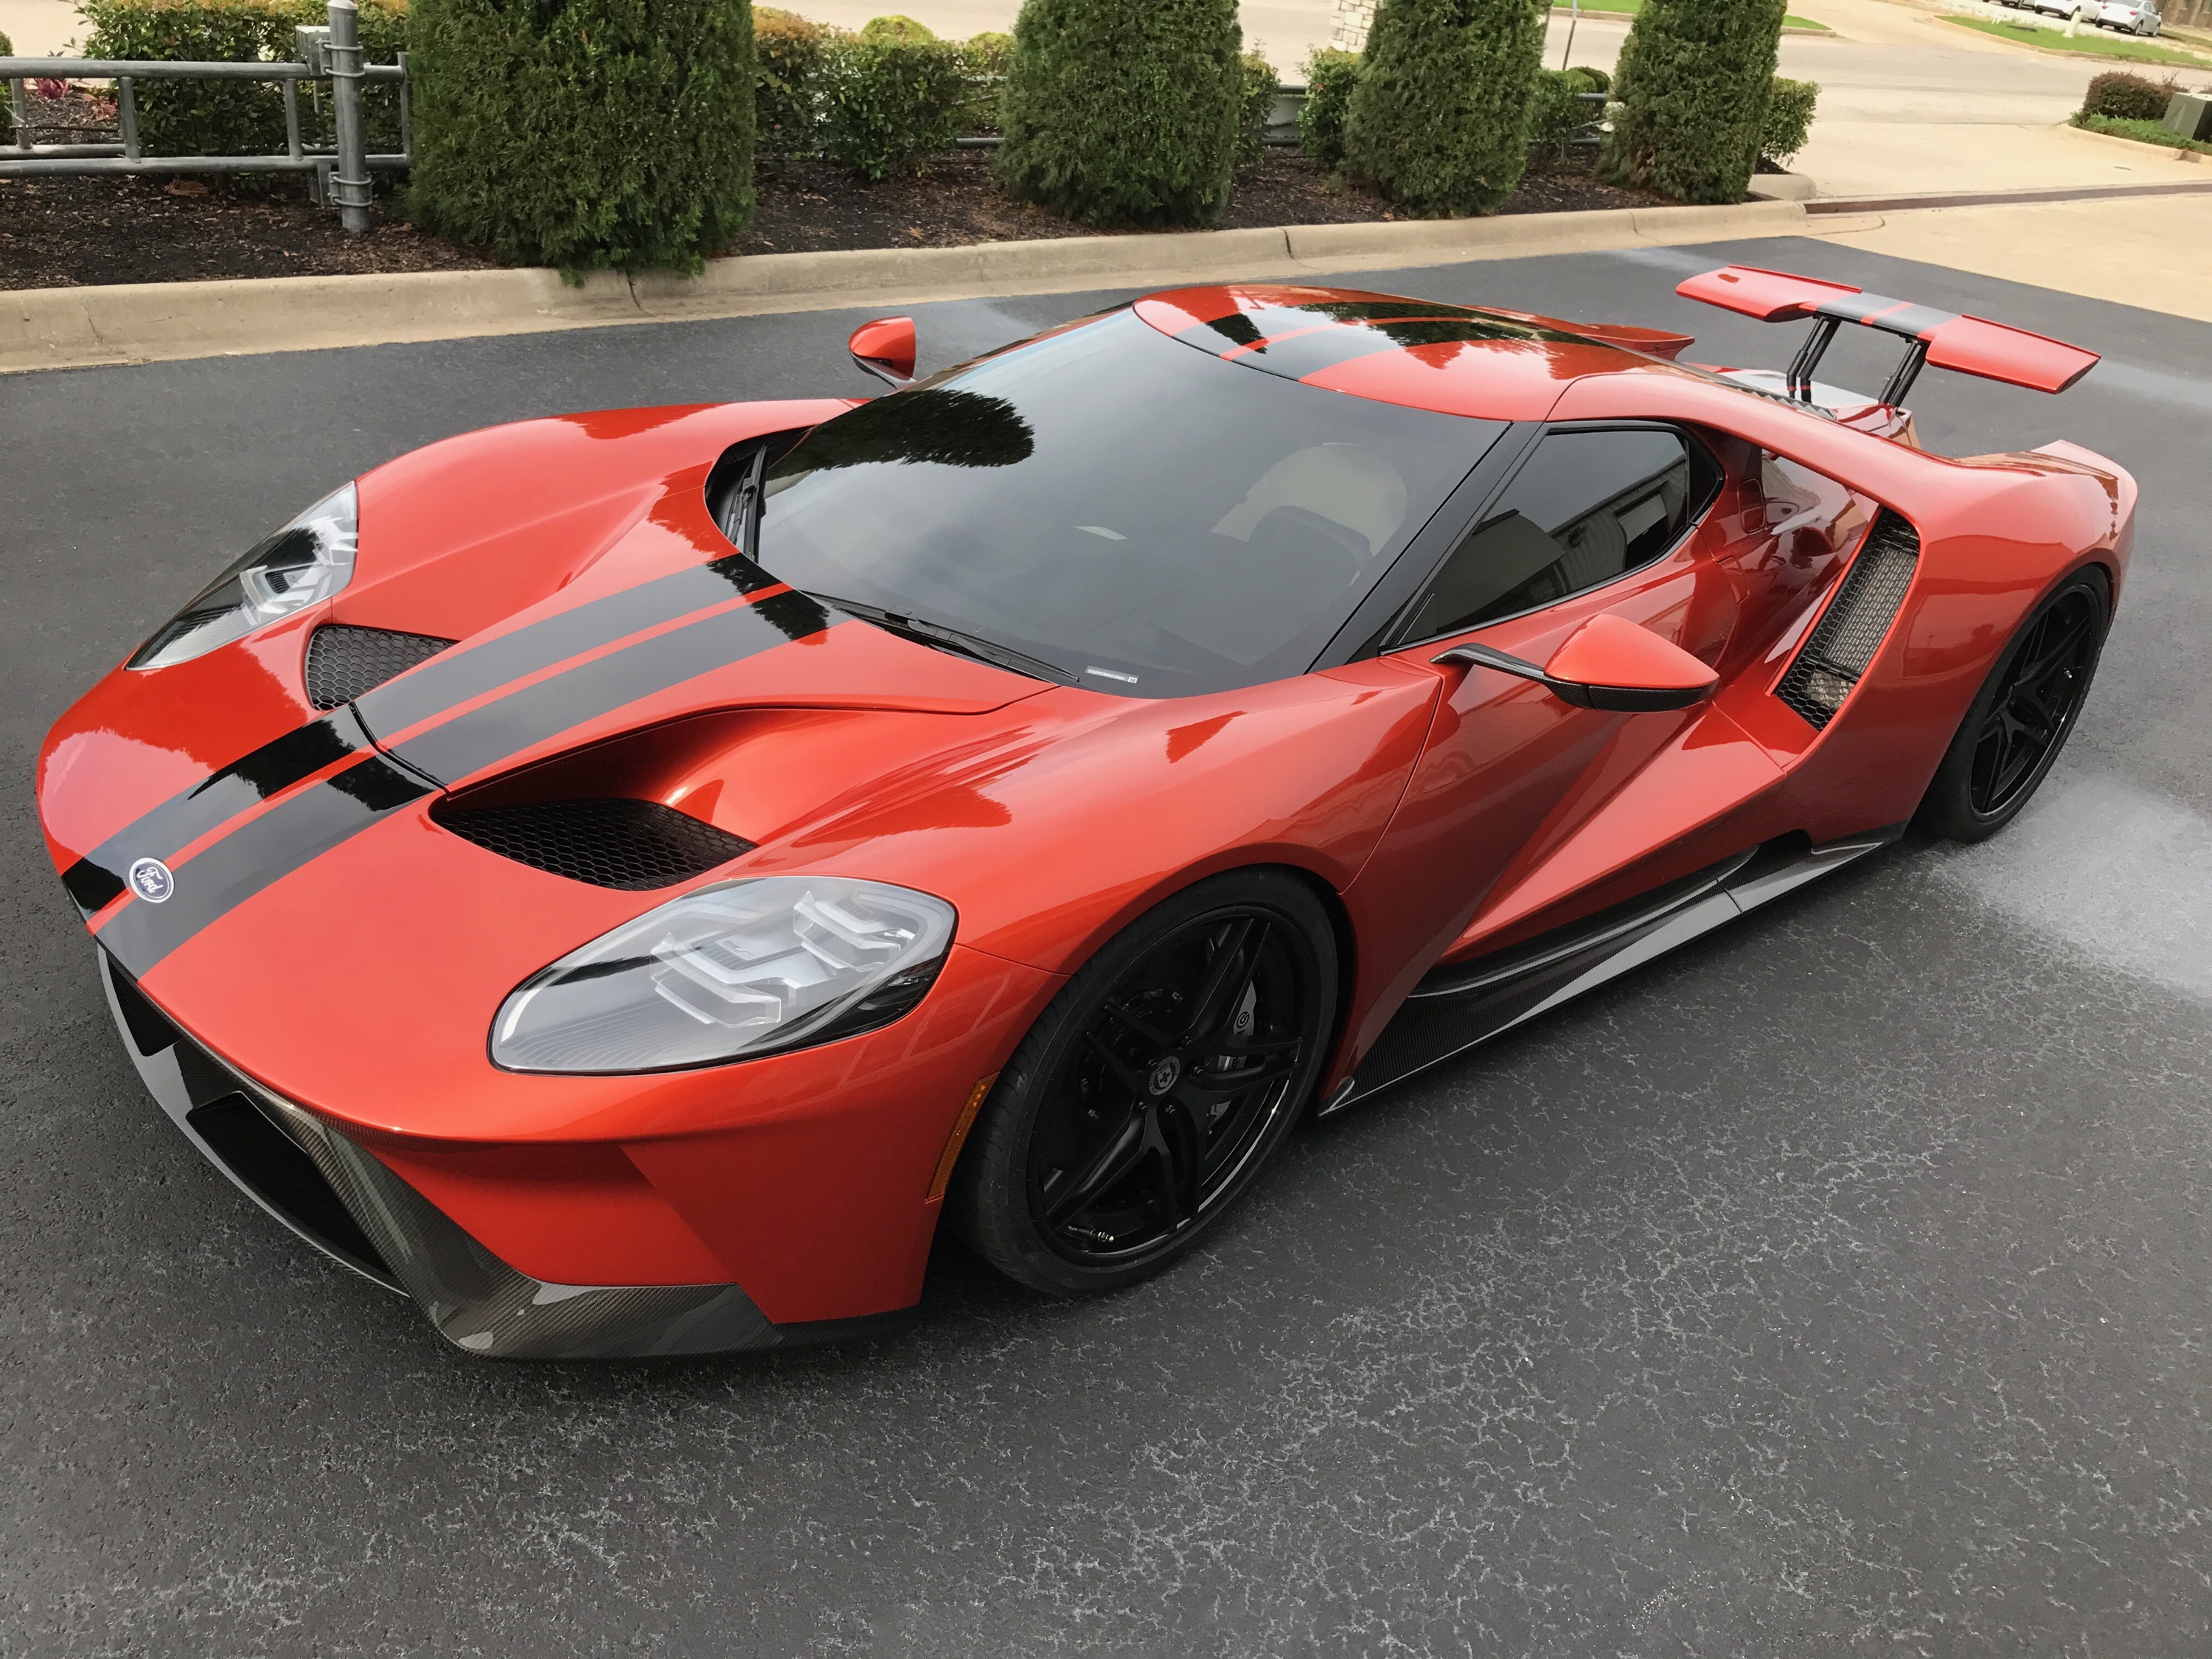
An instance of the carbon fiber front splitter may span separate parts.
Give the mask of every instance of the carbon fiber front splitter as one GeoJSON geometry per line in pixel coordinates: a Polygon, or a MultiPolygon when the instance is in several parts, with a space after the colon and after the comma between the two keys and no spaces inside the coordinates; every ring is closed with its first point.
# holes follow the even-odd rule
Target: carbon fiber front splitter
{"type": "Polygon", "coordinates": [[[661,1286],[576,1285],[542,1282],[505,1263],[368,1152],[307,1111],[251,1081],[210,1052],[157,1009],[104,951],[99,953],[102,981],[127,1051],[155,1098],[188,1139],[247,1195],[301,1237],[363,1276],[412,1297],[441,1334],[460,1348],[485,1357],[541,1359],[653,1357],[764,1350],[869,1336],[906,1322],[912,1311],[860,1319],[776,1325],[734,1284],[661,1286]]]}

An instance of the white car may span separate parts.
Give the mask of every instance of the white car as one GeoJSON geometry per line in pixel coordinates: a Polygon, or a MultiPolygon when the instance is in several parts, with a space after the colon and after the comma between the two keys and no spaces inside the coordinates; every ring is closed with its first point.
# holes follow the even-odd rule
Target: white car
{"type": "Polygon", "coordinates": [[[2159,0],[2101,0],[2095,21],[2102,27],[2127,31],[2142,36],[2154,37],[2160,33],[2162,22],[2159,0]]]}

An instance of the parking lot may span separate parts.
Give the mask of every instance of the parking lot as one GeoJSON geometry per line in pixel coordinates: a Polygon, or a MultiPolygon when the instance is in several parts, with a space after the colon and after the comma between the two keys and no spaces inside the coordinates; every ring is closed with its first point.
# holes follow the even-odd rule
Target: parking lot
{"type": "MultiPolygon", "coordinates": [[[[0,914],[0,1654],[1168,1654],[2195,1655],[2212,1646],[2212,694],[2203,423],[2212,407],[2212,326],[1803,240],[1366,273],[1358,285],[1696,332],[1699,361],[1779,365],[1797,337],[1674,299],[1680,276],[1731,258],[1823,276],[2080,342],[2108,361],[2058,400],[1931,371],[1915,397],[1929,446],[1962,454],[2071,437],[2123,462],[2143,487],[2135,566],[2083,723],[2035,806],[2001,838],[1975,849],[1908,842],[1293,1140],[1249,1206],[1198,1258],[1135,1291],[1080,1304],[1039,1300],[940,1244],[918,1326],[894,1340],[766,1358],[562,1366],[484,1364],[444,1347],[410,1307],[313,1255],[200,1161],[144,1095],[111,1029],[86,940],[41,848],[30,792],[37,744],[64,706],[234,554],[343,477],[450,432],[528,415],[621,404],[864,392],[841,343],[861,313],[836,312],[0,377],[0,739],[6,765],[0,914]]],[[[918,307],[926,369],[1124,296],[1064,295],[918,307]]],[[[345,940],[331,939],[331,972],[266,1015],[296,1021],[345,993],[345,940]]],[[[1876,385],[1887,352],[1845,342],[1822,378],[1876,385]]]]}

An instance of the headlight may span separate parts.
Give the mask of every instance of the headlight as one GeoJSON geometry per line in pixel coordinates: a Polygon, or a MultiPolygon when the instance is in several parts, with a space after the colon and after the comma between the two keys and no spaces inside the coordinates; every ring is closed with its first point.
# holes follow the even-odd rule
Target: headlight
{"type": "Polygon", "coordinates": [[[357,533],[357,498],[355,485],[349,483],[253,547],[151,637],[127,663],[131,668],[152,669],[189,660],[234,641],[270,623],[326,599],[344,587],[353,573],[357,533]]]}
{"type": "Polygon", "coordinates": [[[915,1007],[934,981],[952,939],[957,914],[942,900],[903,888],[845,878],[780,876],[715,884],[668,902],[556,962],[519,987],[501,1006],[493,1026],[489,1054],[497,1065],[515,1071],[581,1073],[626,1073],[704,1066],[832,1040],[884,1025],[915,1007]]]}

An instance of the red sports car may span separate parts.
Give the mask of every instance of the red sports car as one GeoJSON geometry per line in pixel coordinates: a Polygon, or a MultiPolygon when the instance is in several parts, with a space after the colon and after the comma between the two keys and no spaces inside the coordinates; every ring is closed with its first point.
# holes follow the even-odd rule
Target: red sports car
{"type": "Polygon", "coordinates": [[[1968,840],[2000,828],[2039,786],[2082,705],[2128,563],[2136,485],[2117,465],[2072,445],[1956,459],[1921,450],[1902,401],[1923,362],[2057,392],[2096,360],[2040,337],[1800,277],[1731,266],[1685,283],[1685,294],[1812,331],[1786,373],[1681,364],[1684,336],[1312,287],[1206,287],[1152,296],[915,382],[910,322],[871,323],[853,343],[893,395],[575,414],[459,436],[367,472],[255,546],[70,709],[43,746],[37,790],[50,850],[86,921],[125,1044],[177,1127],[250,1196],[333,1257],[414,1297],[447,1340],[488,1356],[642,1355],[759,1348],[863,1331],[913,1308],[940,1219],[1016,1280],[1055,1293],[1122,1285],[1184,1253],[1243,1195],[1301,1115],[1335,1110],[1892,841],[1910,823],[1968,840]],[[1857,398],[1814,379],[1842,321],[1899,336],[1905,358],[1881,394],[1857,398]]]}

